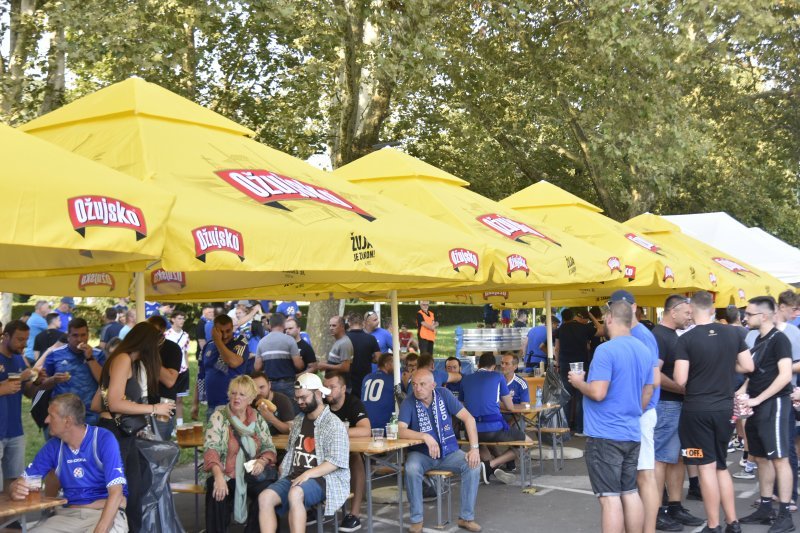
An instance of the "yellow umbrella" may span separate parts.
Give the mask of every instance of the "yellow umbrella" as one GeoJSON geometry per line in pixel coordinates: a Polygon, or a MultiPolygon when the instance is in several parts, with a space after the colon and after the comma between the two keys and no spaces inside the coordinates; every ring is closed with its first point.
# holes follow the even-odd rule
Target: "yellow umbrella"
{"type": "Polygon", "coordinates": [[[777,299],[780,292],[793,288],[769,274],[726,254],[715,248],[682,232],[678,226],[654,214],[648,213],[629,219],[626,224],[638,229],[647,235],[667,243],[687,257],[707,265],[712,274],[712,290],[715,294],[717,308],[733,304],[739,307],[745,306],[749,298],[761,295],[771,295],[777,299]]]}
{"type": "Polygon", "coordinates": [[[25,277],[55,273],[84,272],[88,270],[109,268],[119,270],[140,269],[161,255],[166,235],[166,221],[175,199],[172,194],[158,194],[155,188],[4,125],[0,125],[0,225],[3,229],[0,244],[3,260],[0,277],[25,277]]]}
{"type": "MultiPolygon", "coordinates": [[[[621,277],[623,273],[607,268],[608,253],[555,228],[541,224],[534,225],[524,222],[512,211],[466,188],[467,182],[397,150],[384,149],[368,155],[335,171],[333,175],[366,187],[383,197],[393,198],[407,207],[446,223],[473,236],[476,242],[486,242],[494,253],[490,259],[494,270],[490,282],[480,286],[486,290],[502,290],[508,287],[545,287],[607,281],[621,277]]],[[[429,297],[436,298],[436,292],[428,292],[429,297]]]]}
{"type": "Polygon", "coordinates": [[[166,284],[187,297],[282,284],[354,282],[375,284],[408,283],[451,283],[486,279],[489,270],[482,260],[484,248],[464,234],[434,220],[406,217],[400,207],[388,200],[341,181],[291,156],[248,139],[253,132],[213,112],[153,84],[134,78],[105,88],[24,125],[22,130],[147,182],[178,198],[167,227],[167,243],[160,268],[183,276],[187,283],[166,284]]]}

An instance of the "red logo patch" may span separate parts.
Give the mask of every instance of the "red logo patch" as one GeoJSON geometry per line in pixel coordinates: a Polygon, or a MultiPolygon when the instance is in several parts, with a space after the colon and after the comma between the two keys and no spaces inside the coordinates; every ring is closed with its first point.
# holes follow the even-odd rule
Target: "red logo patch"
{"type": "Polygon", "coordinates": [[[451,249],[449,253],[449,258],[454,270],[459,271],[460,267],[468,266],[473,268],[477,272],[479,265],[478,255],[474,252],[470,250],[462,248],[451,249]]]}
{"type": "Polygon", "coordinates": [[[519,242],[526,243],[522,238],[528,236],[536,237],[550,242],[561,247],[561,244],[531,227],[518,221],[496,214],[489,213],[476,217],[477,220],[486,226],[506,237],[519,242]]]}
{"type": "Polygon", "coordinates": [[[740,300],[744,301],[746,298],[746,294],[744,290],[740,288],[739,290],[738,288],[738,295],[740,299],[740,300]]]}
{"type": "Polygon", "coordinates": [[[711,259],[725,268],[735,273],[739,273],[743,272],[752,273],[750,270],[732,260],[726,258],[718,257],[714,257],[711,259]]]}
{"type": "Polygon", "coordinates": [[[82,274],[79,276],[78,287],[80,291],[85,291],[86,287],[97,286],[105,286],[109,287],[109,291],[112,291],[115,287],[115,279],[111,274],[104,272],[99,273],[92,273],[82,274]]]}
{"type": "Polygon", "coordinates": [[[487,300],[492,297],[502,297],[503,299],[507,299],[509,293],[505,291],[487,291],[483,293],[483,300],[487,300]]]}
{"type": "Polygon", "coordinates": [[[624,271],[624,277],[630,280],[634,280],[636,276],[636,266],[626,265],[624,271]]]}
{"type": "Polygon", "coordinates": [[[513,272],[519,271],[524,272],[527,278],[529,274],[529,269],[526,258],[520,255],[516,254],[512,254],[507,257],[507,275],[510,277],[513,272]]]}
{"type": "Polygon", "coordinates": [[[163,269],[157,269],[151,273],[151,285],[156,291],[160,285],[167,284],[177,284],[182,290],[186,285],[186,274],[183,272],[170,272],[163,269]]]}
{"type": "Polygon", "coordinates": [[[641,247],[646,249],[652,252],[660,255],[660,247],[649,241],[640,236],[633,233],[628,233],[624,235],[627,239],[641,247]]]}
{"type": "Polygon", "coordinates": [[[110,197],[88,195],[68,199],[68,210],[73,229],[85,238],[85,227],[108,227],[130,229],[136,233],[136,240],[141,240],[147,236],[147,229],[143,212],[139,208],[110,197]]]}
{"type": "Polygon", "coordinates": [[[203,226],[192,230],[195,246],[196,258],[205,263],[207,252],[222,251],[233,253],[238,256],[242,262],[245,260],[243,239],[241,233],[235,230],[221,226],[203,226]]]}
{"type": "Polygon", "coordinates": [[[666,282],[669,279],[673,281],[674,283],[675,279],[675,276],[673,271],[670,266],[665,266],[664,274],[663,279],[662,281],[666,282]]]}
{"type": "Polygon", "coordinates": [[[612,256],[607,260],[607,264],[611,272],[617,271],[622,273],[621,263],[620,259],[616,256],[612,256]]]}
{"type": "Polygon", "coordinates": [[[374,221],[374,217],[334,192],[324,188],[262,169],[236,169],[215,172],[218,176],[238,190],[261,204],[276,208],[288,210],[280,201],[309,200],[356,213],[368,221],[374,221]]]}
{"type": "Polygon", "coordinates": [[[718,282],[716,275],[712,272],[710,272],[709,275],[709,280],[712,285],[716,287],[718,282]]]}

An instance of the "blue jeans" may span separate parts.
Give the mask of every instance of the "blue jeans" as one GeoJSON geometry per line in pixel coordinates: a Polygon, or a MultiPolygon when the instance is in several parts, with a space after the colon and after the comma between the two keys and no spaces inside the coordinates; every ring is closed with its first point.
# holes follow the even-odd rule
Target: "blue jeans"
{"type": "Polygon", "coordinates": [[[676,464],[680,457],[681,445],[678,431],[680,416],[682,408],[682,402],[677,401],[661,400],[656,404],[657,421],[654,432],[655,454],[655,460],[659,462],[670,464],[676,464]]]}
{"type": "Polygon", "coordinates": [[[423,521],[422,481],[425,472],[432,469],[448,470],[461,475],[460,505],[459,518],[469,521],[474,519],[474,508],[478,490],[480,470],[480,464],[471,469],[467,464],[464,451],[457,450],[445,457],[435,460],[420,452],[413,451],[409,453],[405,465],[405,478],[407,494],[410,506],[410,522],[415,524],[423,521]]]}
{"type": "Polygon", "coordinates": [[[25,435],[15,437],[0,439],[0,491],[4,490],[4,480],[9,480],[17,478],[21,476],[25,467],[24,459],[25,451],[25,435]]]}

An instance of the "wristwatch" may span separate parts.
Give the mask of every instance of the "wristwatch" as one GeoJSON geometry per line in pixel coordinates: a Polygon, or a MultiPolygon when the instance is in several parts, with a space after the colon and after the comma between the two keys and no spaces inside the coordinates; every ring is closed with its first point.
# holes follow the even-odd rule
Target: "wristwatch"
{"type": "Polygon", "coordinates": [[[470,449],[479,449],[479,444],[471,444],[470,447],[470,449]]]}

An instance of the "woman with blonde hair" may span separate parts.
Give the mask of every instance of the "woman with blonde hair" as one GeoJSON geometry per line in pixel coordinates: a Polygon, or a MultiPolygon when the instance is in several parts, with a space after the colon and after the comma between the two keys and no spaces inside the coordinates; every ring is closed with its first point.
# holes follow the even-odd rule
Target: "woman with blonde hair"
{"type": "Polygon", "coordinates": [[[258,494],[277,478],[276,463],[276,451],[271,439],[268,423],[251,405],[258,392],[254,381],[247,374],[232,379],[228,388],[229,403],[212,414],[206,431],[204,461],[204,469],[212,474],[207,479],[206,502],[206,529],[208,533],[228,531],[232,516],[236,523],[246,523],[245,532],[259,532],[258,511],[258,494]],[[246,471],[244,463],[252,464],[252,470],[246,471]],[[248,510],[247,500],[248,495],[251,500],[248,510]]]}

